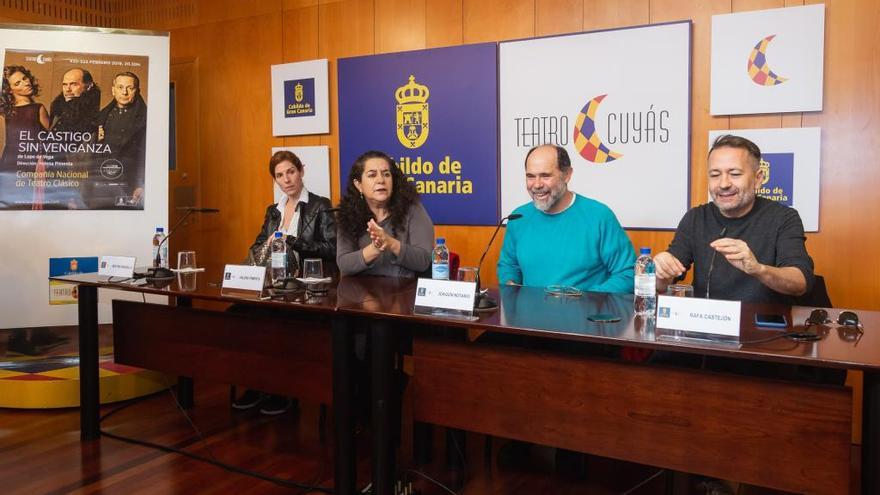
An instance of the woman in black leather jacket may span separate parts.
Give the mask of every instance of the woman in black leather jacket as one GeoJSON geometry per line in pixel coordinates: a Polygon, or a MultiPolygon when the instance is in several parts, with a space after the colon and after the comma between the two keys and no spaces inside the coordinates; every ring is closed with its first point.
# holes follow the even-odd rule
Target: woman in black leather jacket
{"type": "Polygon", "coordinates": [[[263,225],[250,249],[253,260],[264,260],[269,250],[268,244],[276,231],[284,232],[288,255],[288,272],[293,276],[302,272],[302,260],[309,258],[323,258],[324,271],[328,275],[335,272],[336,244],[336,226],[333,214],[325,212],[332,207],[329,199],[309,192],[303,184],[304,168],[300,159],[292,152],[284,150],[275,153],[269,161],[269,172],[284,194],[278,203],[269,205],[266,209],[263,225]],[[297,256],[290,255],[295,252],[297,256]]]}

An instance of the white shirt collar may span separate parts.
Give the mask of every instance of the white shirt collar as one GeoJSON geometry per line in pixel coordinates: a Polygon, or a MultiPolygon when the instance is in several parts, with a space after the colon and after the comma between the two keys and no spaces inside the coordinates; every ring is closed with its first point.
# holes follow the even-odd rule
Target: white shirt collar
{"type": "MultiPolygon", "coordinates": [[[[282,193],[281,198],[276,206],[279,212],[284,213],[284,208],[289,198],[288,195],[282,193]]],[[[299,196],[297,203],[302,202],[308,204],[308,199],[309,193],[306,187],[304,185],[299,196]]]]}

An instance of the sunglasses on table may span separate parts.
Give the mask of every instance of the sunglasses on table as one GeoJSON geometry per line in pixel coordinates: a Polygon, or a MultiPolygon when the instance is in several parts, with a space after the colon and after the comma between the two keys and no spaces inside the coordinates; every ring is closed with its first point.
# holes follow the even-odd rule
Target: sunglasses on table
{"type": "MultiPolygon", "coordinates": [[[[846,341],[858,343],[863,334],[863,326],[859,319],[858,315],[852,311],[843,311],[839,313],[836,321],[838,326],[838,332],[841,338],[846,341]]],[[[829,325],[834,322],[829,316],[828,312],[824,309],[813,309],[804,324],[808,328],[813,325],[829,325]]]]}

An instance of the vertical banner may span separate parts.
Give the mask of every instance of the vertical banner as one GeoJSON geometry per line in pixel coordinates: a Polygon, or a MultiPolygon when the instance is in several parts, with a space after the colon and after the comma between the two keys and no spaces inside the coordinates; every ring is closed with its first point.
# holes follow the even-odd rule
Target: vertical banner
{"type": "MultiPolygon", "coordinates": [[[[74,273],[102,255],[117,254],[148,261],[151,257],[151,239],[156,227],[168,227],[169,33],[65,26],[0,25],[0,58],[3,71],[3,89],[0,98],[0,231],[5,232],[0,238],[0,281],[0,328],[25,328],[76,324],[78,310],[74,304],[45,304],[48,293],[54,303],[70,302],[75,292],[48,282],[45,260],[54,258],[50,273],[74,273]]],[[[98,319],[103,323],[110,320],[112,299],[136,297],[122,292],[101,290],[98,319]]]]}
{"type": "Polygon", "coordinates": [[[338,71],[339,87],[341,193],[345,193],[350,168],[357,157],[368,149],[384,151],[393,157],[407,178],[417,189],[426,208],[435,224],[474,225],[491,225],[498,221],[497,124],[497,52],[495,43],[487,43],[408,52],[340,59],[338,71]]]}
{"type": "Polygon", "coordinates": [[[712,17],[711,70],[711,115],[726,115],[811,111],[822,111],[824,43],[824,4],[717,15],[712,17]]]}
{"type": "Polygon", "coordinates": [[[808,128],[754,129],[721,130],[709,131],[709,149],[716,138],[725,134],[733,134],[744,137],[752,141],[760,148],[762,157],[760,164],[763,175],[763,180],[758,189],[758,195],[797,209],[807,233],[819,231],[820,171],[820,158],[821,128],[808,128]]]}
{"type": "Polygon", "coordinates": [[[111,209],[142,210],[145,197],[145,166],[149,57],[139,55],[111,54],[6,48],[4,53],[3,90],[0,100],[0,114],[4,122],[4,131],[0,137],[0,209],[59,209],[78,210],[111,209]]]}
{"type": "Polygon", "coordinates": [[[565,147],[571,158],[574,172],[568,187],[573,191],[601,201],[611,208],[625,228],[674,229],[689,206],[690,110],[690,54],[691,24],[687,21],[665,24],[500,43],[500,107],[501,205],[504,216],[530,199],[525,186],[524,160],[528,150],[535,146],[549,143],[565,147]]]}

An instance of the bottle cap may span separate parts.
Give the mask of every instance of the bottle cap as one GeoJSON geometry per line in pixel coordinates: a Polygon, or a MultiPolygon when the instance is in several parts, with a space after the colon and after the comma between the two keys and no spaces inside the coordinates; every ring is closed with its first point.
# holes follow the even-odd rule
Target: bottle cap
{"type": "Polygon", "coordinates": [[[436,241],[437,244],[440,245],[445,244],[445,238],[441,237],[438,237],[436,241]]]}
{"type": "Polygon", "coordinates": [[[274,234],[275,239],[280,238],[283,236],[282,232],[278,231],[277,230],[274,234]]]}
{"type": "Polygon", "coordinates": [[[156,232],[158,233],[162,233],[164,232],[164,228],[162,227],[156,227],[156,232]]]}
{"type": "Polygon", "coordinates": [[[647,247],[641,247],[640,250],[640,254],[643,255],[647,255],[651,254],[651,248],[647,247]]]}

